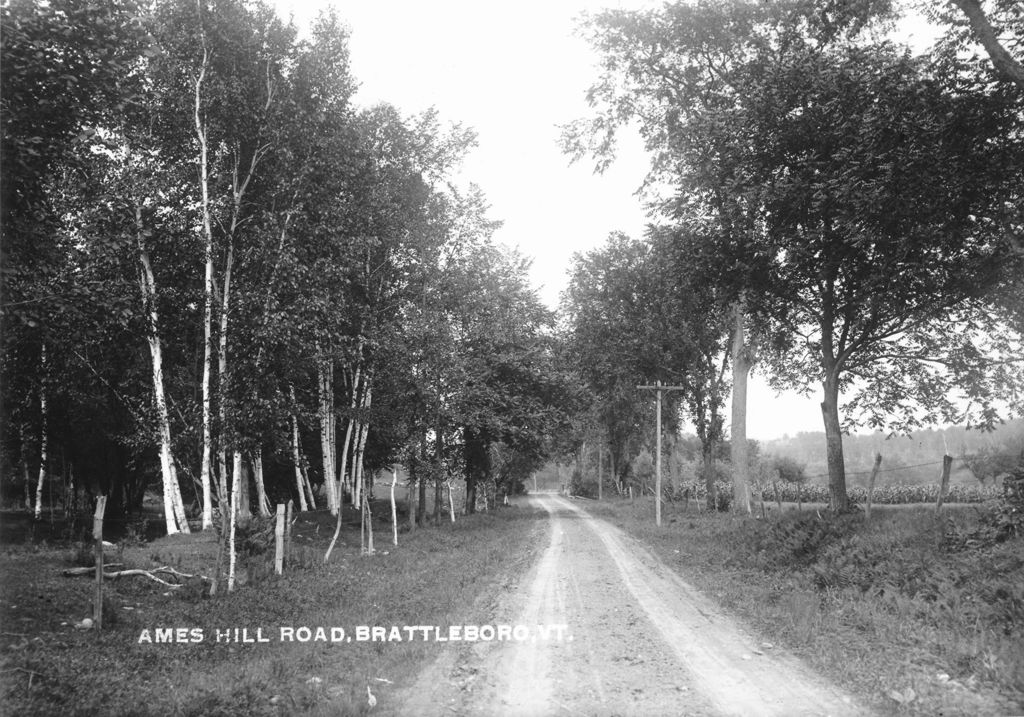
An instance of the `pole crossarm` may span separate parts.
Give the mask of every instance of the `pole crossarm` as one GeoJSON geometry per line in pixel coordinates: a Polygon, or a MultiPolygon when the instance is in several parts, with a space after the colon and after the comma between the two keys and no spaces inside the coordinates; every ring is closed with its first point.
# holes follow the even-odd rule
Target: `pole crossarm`
{"type": "Polygon", "coordinates": [[[665,390],[686,390],[687,387],[683,386],[657,385],[637,385],[637,389],[665,390]]]}

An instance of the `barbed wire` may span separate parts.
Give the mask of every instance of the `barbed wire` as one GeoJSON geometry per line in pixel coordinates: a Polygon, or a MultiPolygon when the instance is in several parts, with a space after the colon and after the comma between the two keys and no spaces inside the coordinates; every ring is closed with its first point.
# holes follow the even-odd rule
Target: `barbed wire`
{"type": "MultiPolygon", "coordinates": [[[[940,465],[944,462],[940,460],[908,466],[901,466],[883,469],[879,469],[878,473],[892,472],[897,471],[914,469],[915,468],[940,465]]],[[[869,475],[873,470],[863,470],[861,471],[848,471],[844,474],[848,476],[859,475],[869,475]]],[[[808,479],[813,478],[828,477],[829,473],[826,472],[807,476],[808,479]]]]}

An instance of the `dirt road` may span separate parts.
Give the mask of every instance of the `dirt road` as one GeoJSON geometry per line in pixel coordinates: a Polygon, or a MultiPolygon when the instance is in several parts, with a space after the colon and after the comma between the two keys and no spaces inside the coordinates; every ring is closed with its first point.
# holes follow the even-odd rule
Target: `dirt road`
{"type": "Polygon", "coordinates": [[[529,498],[548,511],[550,520],[549,544],[534,567],[496,610],[494,624],[524,625],[523,639],[479,641],[448,649],[420,678],[397,714],[438,715],[761,715],[865,715],[867,711],[779,650],[762,646],[634,540],[606,522],[589,515],[574,502],[555,495],[536,495],[529,498]]]}

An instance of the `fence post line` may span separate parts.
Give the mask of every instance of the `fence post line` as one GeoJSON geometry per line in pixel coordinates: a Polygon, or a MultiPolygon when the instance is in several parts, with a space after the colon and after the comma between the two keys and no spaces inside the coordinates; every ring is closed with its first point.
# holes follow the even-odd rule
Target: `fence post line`
{"type": "Polygon", "coordinates": [[[107,495],[98,496],[94,517],[93,535],[95,542],[95,551],[96,573],[94,610],[93,611],[94,627],[98,630],[102,630],[103,602],[103,564],[104,560],[103,551],[103,524],[107,495]]]}
{"type": "Polygon", "coordinates": [[[941,512],[949,484],[951,469],[953,458],[947,454],[943,456],[941,479],[940,488],[936,506],[936,516],[938,516],[941,512]]]}
{"type": "Polygon", "coordinates": [[[285,509],[284,548],[284,564],[287,565],[291,564],[292,534],[292,525],[295,520],[295,508],[293,499],[289,499],[285,509]]]}
{"type": "Polygon", "coordinates": [[[870,520],[871,516],[871,511],[873,500],[873,494],[877,477],[882,460],[882,456],[881,452],[877,452],[874,461],[872,471],[870,475],[866,505],[866,520],[870,520]]]}
{"type": "Polygon", "coordinates": [[[285,504],[276,504],[276,511],[275,540],[275,573],[280,576],[283,571],[284,545],[285,504]]]}

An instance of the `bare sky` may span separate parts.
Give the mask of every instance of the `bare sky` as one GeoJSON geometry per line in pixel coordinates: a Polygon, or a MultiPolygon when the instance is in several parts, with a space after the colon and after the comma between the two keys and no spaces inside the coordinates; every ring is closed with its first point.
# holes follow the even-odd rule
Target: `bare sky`
{"type": "MultiPolygon", "coordinates": [[[[355,101],[364,106],[385,100],[408,114],[436,106],[442,118],[475,128],[480,142],[465,164],[463,178],[480,185],[492,204],[492,217],[505,222],[495,238],[534,258],[532,278],[544,302],[554,307],[565,284],[571,255],[599,246],[612,230],[640,236],[646,220],[637,192],[647,170],[647,159],[638,136],[622,135],[617,162],[602,175],[595,175],[587,161],[571,166],[559,146],[559,125],[587,115],[585,92],[596,76],[596,58],[585,41],[573,34],[580,13],[608,7],[635,8],[661,4],[647,0],[519,0],[515,2],[478,0],[341,0],[333,4],[352,31],[350,43],[353,73],[361,85],[355,101]]],[[[764,440],[790,433],[823,430],[818,400],[791,395],[777,396],[755,376],[749,391],[748,436],[764,440]]],[[[274,0],[283,17],[292,14],[302,28],[327,4],[326,0],[274,0]]]]}

